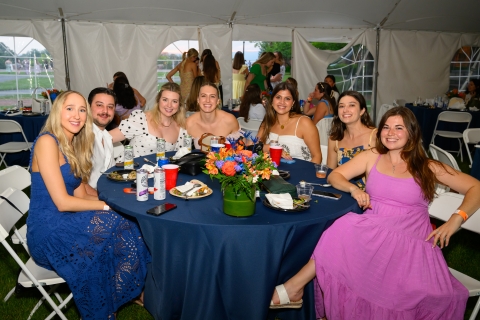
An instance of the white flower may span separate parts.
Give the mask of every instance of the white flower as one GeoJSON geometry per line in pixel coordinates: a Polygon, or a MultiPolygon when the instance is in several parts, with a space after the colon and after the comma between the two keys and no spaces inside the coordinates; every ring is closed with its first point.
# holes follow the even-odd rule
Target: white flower
{"type": "Polygon", "coordinates": [[[258,179],[258,176],[257,176],[253,177],[253,178],[252,182],[255,183],[257,183],[258,179]]]}

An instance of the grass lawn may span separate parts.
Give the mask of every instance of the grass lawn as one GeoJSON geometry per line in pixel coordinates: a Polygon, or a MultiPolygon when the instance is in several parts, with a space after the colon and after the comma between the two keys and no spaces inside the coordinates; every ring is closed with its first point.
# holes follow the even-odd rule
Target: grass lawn
{"type": "MultiPolygon", "coordinates": [[[[449,266],[476,279],[480,279],[480,235],[469,231],[461,230],[453,237],[449,246],[443,249],[444,256],[449,266]]],[[[2,320],[8,320],[27,319],[29,313],[41,296],[37,289],[31,288],[22,291],[18,296],[14,295],[6,302],[0,302],[0,315],[2,320]]],[[[20,269],[2,245],[0,247],[0,298],[2,299],[15,284],[20,269]]],[[[118,313],[117,319],[122,320],[132,319],[139,320],[149,320],[154,318],[145,309],[135,304],[130,303],[121,308],[118,313]]],[[[44,303],[34,315],[33,320],[46,318],[51,312],[50,306],[44,303]]],[[[65,312],[67,319],[80,319],[79,314],[73,302],[70,302],[65,312]]],[[[473,297],[468,300],[466,313],[464,319],[468,319],[474,307],[478,297],[473,297]]],[[[25,261],[29,257],[21,245],[12,245],[22,259],[25,261]]],[[[457,159],[461,170],[465,172],[470,171],[466,162],[462,163],[457,159]]],[[[67,286],[63,284],[63,296],[66,297],[69,292],[67,286]]],[[[25,221],[16,224],[21,226],[25,221]]],[[[29,188],[25,191],[29,194],[29,188]]],[[[480,320],[480,314],[476,319],[480,320]]],[[[437,223],[439,226],[442,222],[437,223]]]]}
{"type": "MultiPolygon", "coordinates": [[[[36,83],[34,78],[18,78],[18,90],[30,90],[36,88],[34,87],[39,87],[50,88],[54,85],[53,76],[49,77],[51,78],[45,77],[40,77],[36,78],[36,83]]],[[[0,91],[9,90],[16,90],[17,86],[16,83],[16,79],[0,82],[0,91]]]]}

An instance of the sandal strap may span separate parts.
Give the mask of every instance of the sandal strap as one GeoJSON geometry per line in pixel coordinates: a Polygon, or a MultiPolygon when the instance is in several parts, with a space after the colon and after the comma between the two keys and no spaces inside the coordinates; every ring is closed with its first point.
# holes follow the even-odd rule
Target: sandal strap
{"type": "Polygon", "coordinates": [[[276,286],[275,289],[276,290],[280,300],[280,303],[281,305],[290,304],[290,300],[288,296],[287,292],[283,284],[276,286]]]}

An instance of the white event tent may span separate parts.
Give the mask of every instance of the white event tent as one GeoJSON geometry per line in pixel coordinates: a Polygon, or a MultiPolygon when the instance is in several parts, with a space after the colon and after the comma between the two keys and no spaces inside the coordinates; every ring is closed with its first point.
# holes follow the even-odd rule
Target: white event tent
{"type": "Polygon", "coordinates": [[[55,87],[67,89],[66,69],[67,60],[71,87],[86,95],[93,87],[106,85],[115,71],[124,71],[134,87],[139,88],[147,99],[149,106],[153,105],[157,84],[156,64],[158,56],[167,45],[178,40],[198,40],[200,49],[210,48],[220,64],[226,100],[230,97],[231,83],[231,53],[232,41],[291,41],[293,48],[292,76],[298,80],[301,97],[305,96],[319,80],[324,80],[327,66],[353,45],[364,44],[373,55],[378,69],[377,92],[377,105],[389,103],[398,98],[413,101],[416,96],[432,97],[448,90],[450,63],[455,52],[463,46],[480,46],[480,0],[325,0],[321,1],[303,0],[296,1],[220,0],[198,0],[194,1],[170,0],[157,1],[149,0],[85,0],[81,1],[65,0],[0,0],[0,35],[26,36],[38,39],[54,57],[55,87]],[[350,42],[346,48],[335,52],[321,51],[310,45],[308,41],[350,42]],[[64,33],[68,59],[64,59],[64,33]]]}

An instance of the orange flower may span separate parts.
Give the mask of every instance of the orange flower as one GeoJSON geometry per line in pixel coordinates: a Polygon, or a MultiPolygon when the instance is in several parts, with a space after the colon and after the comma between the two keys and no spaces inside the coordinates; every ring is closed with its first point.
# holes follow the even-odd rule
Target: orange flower
{"type": "Polygon", "coordinates": [[[266,180],[270,179],[270,176],[272,172],[271,171],[269,168],[267,168],[259,172],[260,175],[261,173],[262,179],[268,179],[266,180]]]}
{"type": "Polygon", "coordinates": [[[222,172],[227,176],[234,176],[236,173],[235,168],[234,168],[236,164],[234,161],[226,161],[222,167],[222,172]]]}
{"type": "Polygon", "coordinates": [[[205,167],[206,167],[209,172],[209,174],[215,175],[218,174],[218,169],[215,165],[214,163],[206,163],[205,167]]]}
{"type": "Polygon", "coordinates": [[[208,159],[217,160],[217,159],[214,152],[209,152],[207,155],[207,157],[208,159]]]}
{"type": "Polygon", "coordinates": [[[252,151],[248,150],[242,150],[239,152],[237,152],[241,155],[247,157],[252,157],[252,151]]]}

